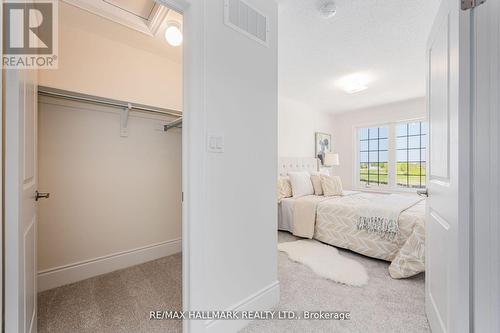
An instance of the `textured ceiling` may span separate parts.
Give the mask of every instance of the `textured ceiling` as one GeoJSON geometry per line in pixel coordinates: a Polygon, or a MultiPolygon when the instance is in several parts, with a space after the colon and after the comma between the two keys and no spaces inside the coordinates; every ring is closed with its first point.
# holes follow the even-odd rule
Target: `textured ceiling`
{"type": "Polygon", "coordinates": [[[439,5],[439,0],[337,0],[337,16],[325,20],[317,10],[318,0],[281,0],[279,11],[279,84],[280,96],[308,104],[318,111],[341,112],[418,97],[425,95],[425,57],[426,41],[439,5]],[[358,73],[365,74],[371,78],[367,90],[353,94],[348,94],[339,88],[337,82],[345,76],[358,73]]]}

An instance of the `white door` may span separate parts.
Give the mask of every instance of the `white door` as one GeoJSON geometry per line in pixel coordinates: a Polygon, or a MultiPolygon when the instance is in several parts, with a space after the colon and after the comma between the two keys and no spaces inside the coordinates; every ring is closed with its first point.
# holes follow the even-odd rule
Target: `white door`
{"type": "Polygon", "coordinates": [[[36,155],[37,127],[37,72],[33,70],[6,70],[5,91],[6,112],[5,123],[5,292],[5,333],[13,332],[28,333],[37,331],[36,314],[36,278],[37,266],[36,255],[37,221],[35,193],[37,189],[37,159],[36,155]]]}
{"type": "Polygon", "coordinates": [[[469,331],[469,205],[469,158],[470,80],[469,72],[470,50],[469,26],[471,10],[461,10],[459,0],[442,0],[440,9],[431,32],[427,47],[428,75],[427,93],[429,126],[429,160],[426,232],[426,311],[432,331],[456,333],[469,331]]]}

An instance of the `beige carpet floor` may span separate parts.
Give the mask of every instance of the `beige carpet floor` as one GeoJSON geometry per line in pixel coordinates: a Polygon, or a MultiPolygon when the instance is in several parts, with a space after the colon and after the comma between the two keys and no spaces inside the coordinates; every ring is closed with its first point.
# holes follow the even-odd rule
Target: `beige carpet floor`
{"type": "MultiPolygon", "coordinates": [[[[263,321],[255,321],[241,332],[246,333],[255,333],[362,332],[372,333],[409,332],[430,332],[424,310],[424,275],[402,280],[394,280],[387,274],[388,263],[339,249],[340,254],[355,260],[365,266],[369,276],[369,284],[361,288],[342,285],[319,277],[307,267],[289,260],[286,254],[279,252],[279,277],[281,288],[281,300],[276,310],[302,311],[306,310],[343,311],[350,311],[352,319],[348,321],[289,321],[285,320],[263,321]]],[[[149,321],[149,310],[174,309],[181,309],[181,256],[179,254],[41,293],[38,300],[38,332],[43,333],[118,333],[181,332],[181,323],[177,321],[149,321]]],[[[289,233],[279,232],[279,242],[295,240],[289,233]]]]}
{"type": "Polygon", "coordinates": [[[179,321],[149,321],[149,311],[158,310],[181,310],[181,254],[176,254],[168,257],[86,280],[40,293],[38,297],[38,333],[102,333],[181,332],[183,324],[179,321]]]}
{"type": "MultiPolygon", "coordinates": [[[[281,297],[280,302],[276,310],[311,311],[350,311],[352,320],[348,321],[288,321],[284,320],[262,321],[256,321],[250,324],[242,333],[273,332],[301,333],[318,332],[332,332],[395,333],[430,332],[425,314],[424,303],[424,274],[409,279],[393,280],[388,273],[388,262],[373,259],[348,251],[339,249],[339,254],[359,262],[366,268],[369,278],[368,284],[363,287],[351,287],[343,285],[321,278],[304,265],[290,261],[285,253],[279,253],[279,276],[281,291],[281,297]]],[[[292,241],[297,238],[285,232],[279,232],[279,242],[292,241]]]]}

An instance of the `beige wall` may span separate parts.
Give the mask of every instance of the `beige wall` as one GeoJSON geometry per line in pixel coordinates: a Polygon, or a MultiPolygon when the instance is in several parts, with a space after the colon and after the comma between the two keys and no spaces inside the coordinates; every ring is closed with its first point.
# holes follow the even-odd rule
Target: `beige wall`
{"type": "Polygon", "coordinates": [[[59,9],[59,68],[55,70],[48,70],[40,71],[39,85],[46,86],[100,96],[172,109],[181,110],[182,104],[182,72],[181,59],[177,50],[170,50],[161,39],[153,38],[103,18],[67,4],[61,1],[59,9]]]}
{"type": "MultiPolygon", "coordinates": [[[[39,203],[39,230],[38,269],[42,271],[181,238],[181,130],[175,130],[165,133],[161,126],[171,119],[157,118],[132,112],[129,122],[129,137],[120,137],[120,114],[118,110],[107,109],[93,105],[41,98],[39,105],[39,188],[51,193],[51,198],[39,203]]],[[[170,51],[158,40],[66,4],[60,1],[59,70],[40,71],[40,85],[166,108],[182,110],[182,68],[178,51],[170,51]]]]}
{"type": "Polygon", "coordinates": [[[40,271],[71,264],[180,238],[181,234],[181,130],[175,129],[166,133],[161,129],[166,119],[132,115],[129,120],[129,137],[120,137],[120,111],[91,105],[41,97],[39,104],[39,189],[52,193],[50,198],[39,203],[38,252],[38,266],[40,271]]]}
{"type": "MultiPolygon", "coordinates": [[[[284,98],[279,98],[279,135],[278,144],[280,157],[315,157],[315,132],[321,132],[333,134],[333,129],[334,119],[333,115],[325,112],[319,112],[302,103],[292,100],[284,98]]],[[[334,141],[334,150],[336,149],[334,141]]]]}
{"type": "Polygon", "coordinates": [[[355,153],[354,128],[358,126],[379,124],[388,122],[392,122],[416,119],[426,117],[426,112],[425,97],[405,101],[338,114],[334,116],[334,121],[333,139],[335,150],[339,153],[340,165],[333,168],[333,173],[341,177],[345,189],[351,189],[353,185],[355,166],[354,168],[355,153]]]}

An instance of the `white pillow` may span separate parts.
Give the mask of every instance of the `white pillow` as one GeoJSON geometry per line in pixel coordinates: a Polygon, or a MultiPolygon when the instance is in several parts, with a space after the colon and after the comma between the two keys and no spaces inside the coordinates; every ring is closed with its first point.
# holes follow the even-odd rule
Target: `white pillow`
{"type": "Polygon", "coordinates": [[[309,173],[305,171],[300,172],[289,172],[288,174],[292,188],[293,197],[300,197],[314,194],[314,190],[309,173]]]}

